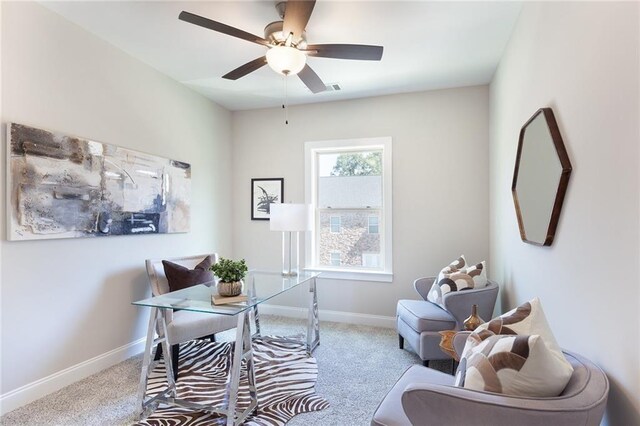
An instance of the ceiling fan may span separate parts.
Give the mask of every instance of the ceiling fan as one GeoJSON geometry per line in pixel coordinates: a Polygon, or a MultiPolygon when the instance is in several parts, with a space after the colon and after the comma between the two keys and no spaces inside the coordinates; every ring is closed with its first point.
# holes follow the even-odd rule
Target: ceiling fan
{"type": "Polygon", "coordinates": [[[179,19],[205,28],[265,46],[269,49],[265,55],[249,62],[225,74],[222,78],[236,80],[258,69],[267,64],[277,72],[286,76],[296,74],[313,93],[318,93],[323,91],[327,88],[320,78],[306,63],[307,56],[342,59],[380,61],[384,50],[382,46],[347,44],[307,44],[305,30],[315,4],[315,0],[290,0],[276,4],[276,9],[283,20],[270,23],[265,28],[263,38],[233,27],[198,15],[183,11],[179,14],[179,19]]]}

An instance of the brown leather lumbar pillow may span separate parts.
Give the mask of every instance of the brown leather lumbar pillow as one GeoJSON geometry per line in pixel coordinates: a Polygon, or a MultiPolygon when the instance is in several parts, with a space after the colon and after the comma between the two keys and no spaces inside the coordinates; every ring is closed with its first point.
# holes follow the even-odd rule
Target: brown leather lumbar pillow
{"type": "Polygon", "coordinates": [[[209,269],[212,264],[211,256],[206,256],[193,270],[178,264],[165,260],[162,261],[166,277],[169,285],[170,291],[175,291],[187,288],[199,284],[205,283],[213,280],[212,272],[209,269]]]}

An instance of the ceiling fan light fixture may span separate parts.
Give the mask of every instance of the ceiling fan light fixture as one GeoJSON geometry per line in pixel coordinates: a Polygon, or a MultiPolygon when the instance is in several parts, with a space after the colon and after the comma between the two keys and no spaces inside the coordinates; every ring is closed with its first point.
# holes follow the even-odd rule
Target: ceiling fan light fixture
{"type": "Polygon", "coordinates": [[[268,65],[275,71],[284,75],[294,75],[299,73],[304,67],[306,63],[306,55],[298,49],[287,46],[274,46],[267,52],[266,56],[268,65]]]}

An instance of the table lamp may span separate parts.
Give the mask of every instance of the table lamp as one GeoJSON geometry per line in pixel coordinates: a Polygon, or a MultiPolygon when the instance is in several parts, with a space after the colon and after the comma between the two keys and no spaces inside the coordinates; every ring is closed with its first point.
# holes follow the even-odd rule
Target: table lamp
{"type": "Polygon", "coordinates": [[[287,276],[296,276],[299,272],[300,253],[299,252],[299,233],[306,231],[311,230],[312,216],[312,206],[305,204],[290,204],[280,203],[270,205],[270,230],[275,231],[282,231],[282,246],[283,262],[282,275],[287,276]],[[292,242],[292,234],[295,233],[295,260],[294,257],[294,248],[292,242]]]}

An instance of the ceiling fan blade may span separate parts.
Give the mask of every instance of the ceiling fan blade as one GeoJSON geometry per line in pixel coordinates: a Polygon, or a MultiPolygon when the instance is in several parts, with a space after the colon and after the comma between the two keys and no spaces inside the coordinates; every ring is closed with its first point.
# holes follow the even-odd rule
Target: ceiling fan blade
{"type": "Polygon", "coordinates": [[[314,94],[319,93],[326,90],[326,86],[317,74],[307,64],[298,74],[298,76],[302,81],[314,94]]]}
{"type": "Polygon", "coordinates": [[[243,65],[231,71],[223,76],[221,77],[230,80],[236,80],[258,69],[267,64],[266,56],[262,56],[243,65]]]}
{"type": "Polygon", "coordinates": [[[383,53],[383,46],[348,44],[316,44],[314,45],[308,45],[304,51],[310,56],[342,59],[363,60],[380,61],[383,53]]]}
{"type": "Polygon", "coordinates": [[[305,29],[315,5],[315,0],[289,0],[286,4],[283,27],[283,34],[287,35],[293,33],[292,40],[297,43],[305,29]]]}
{"type": "Polygon", "coordinates": [[[184,11],[179,14],[179,19],[190,23],[228,35],[262,45],[269,46],[269,42],[266,40],[260,37],[244,31],[219,22],[214,21],[207,18],[184,11]]]}

